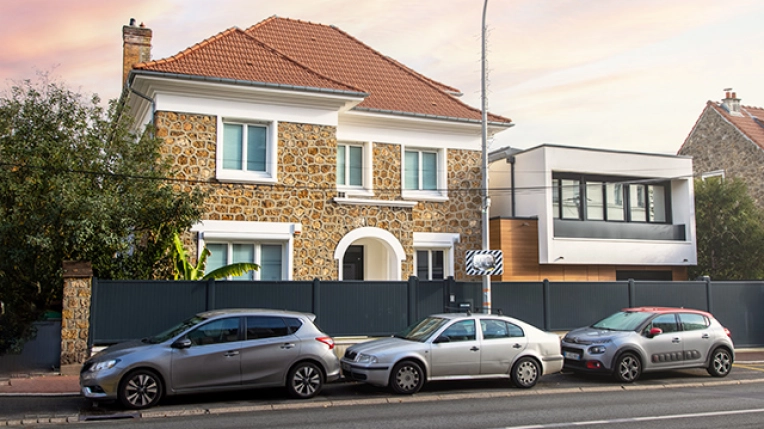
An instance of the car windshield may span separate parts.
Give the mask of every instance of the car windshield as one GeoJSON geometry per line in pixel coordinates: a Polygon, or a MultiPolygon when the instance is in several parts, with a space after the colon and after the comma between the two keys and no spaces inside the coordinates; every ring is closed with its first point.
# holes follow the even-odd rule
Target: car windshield
{"type": "Polygon", "coordinates": [[[411,325],[405,329],[395,334],[394,337],[401,338],[413,341],[423,342],[427,340],[430,336],[447,322],[447,319],[436,317],[428,317],[411,325]]]}
{"type": "Polygon", "coordinates": [[[592,325],[591,327],[597,329],[601,329],[617,331],[631,331],[635,330],[645,321],[652,316],[652,313],[636,312],[618,312],[599,321],[592,325]]]}
{"type": "Polygon", "coordinates": [[[168,340],[176,336],[182,332],[208,319],[198,316],[194,316],[152,337],[144,339],[144,341],[153,344],[157,344],[168,340]]]}

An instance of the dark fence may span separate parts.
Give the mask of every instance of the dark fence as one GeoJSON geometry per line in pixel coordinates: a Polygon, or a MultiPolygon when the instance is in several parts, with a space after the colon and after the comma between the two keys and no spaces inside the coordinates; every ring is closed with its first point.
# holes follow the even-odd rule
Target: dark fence
{"type": "MultiPolygon", "coordinates": [[[[379,336],[388,335],[429,314],[467,309],[481,312],[483,284],[474,282],[456,282],[452,278],[442,281],[419,281],[414,277],[406,281],[284,281],[280,282],[214,281],[195,282],[181,281],[116,281],[94,280],[91,316],[91,344],[107,344],[152,335],[198,312],[224,308],[272,308],[314,313],[321,328],[332,336],[379,336]]],[[[764,282],[712,282],[708,281],[674,282],[629,281],[609,282],[545,282],[504,282],[492,284],[492,309],[517,318],[549,331],[565,331],[592,323],[622,308],[642,306],[665,306],[693,308],[710,311],[721,323],[732,331],[736,347],[764,346],[764,282]]]]}

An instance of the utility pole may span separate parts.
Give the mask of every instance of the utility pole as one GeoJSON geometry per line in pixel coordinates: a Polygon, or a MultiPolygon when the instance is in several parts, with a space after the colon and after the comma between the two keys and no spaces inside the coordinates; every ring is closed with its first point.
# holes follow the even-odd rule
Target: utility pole
{"type": "MultiPolygon", "coordinates": [[[[482,28],[481,81],[482,121],[482,182],[481,186],[482,206],[482,250],[490,250],[489,223],[489,216],[490,200],[488,196],[488,160],[487,137],[487,106],[486,83],[486,16],[488,0],[484,0],[482,19],[482,28]]],[[[489,315],[491,312],[491,279],[489,274],[484,274],[482,282],[483,290],[483,311],[489,315]]]]}

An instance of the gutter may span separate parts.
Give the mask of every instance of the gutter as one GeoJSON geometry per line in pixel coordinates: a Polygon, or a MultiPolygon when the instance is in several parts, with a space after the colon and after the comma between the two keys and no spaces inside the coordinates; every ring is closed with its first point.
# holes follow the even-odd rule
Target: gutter
{"type": "MultiPolygon", "coordinates": [[[[467,123],[482,124],[482,120],[453,117],[438,115],[425,114],[409,112],[372,108],[360,107],[356,106],[351,110],[362,111],[373,113],[390,114],[395,115],[430,119],[451,121],[467,123]]],[[[500,127],[510,128],[516,125],[513,123],[497,122],[488,122],[489,125],[500,127]]]]}

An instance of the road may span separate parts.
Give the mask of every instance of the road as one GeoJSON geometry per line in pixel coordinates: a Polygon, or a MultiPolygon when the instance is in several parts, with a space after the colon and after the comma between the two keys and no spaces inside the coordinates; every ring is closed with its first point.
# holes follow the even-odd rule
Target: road
{"type": "Polygon", "coordinates": [[[78,415],[82,422],[63,425],[47,424],[41,427],[82,427],[96,423],[98,427],[119,428],[139,426],[149,428],[228,428],[251,427],[284,428],[441,428],[445,427],[490,429],[497,428],[601,428],[616,427],[620,429],[655,428],[714,428],[719,427],[764,428],[764,374],[760,365],[736,368],[727,379],[710,378],[703,370],[676,371],[646,375],[635,384],[624,387],[605,378],[582,377],[560,374],[546,377],[532,390],[514,388],[506,381],[432,383],[416,396],[395,396],[382,389],[355,383],[330,384],[318,399],[307,401],[289,400],[281,388],[216,395],[204,395],[169,398],[157,407],[142,413],[126,413],[113,406],[91,408],[90,403],[78,398],[3,398],[0,414],[22,406],[27,417],[34,416],[35,408],[47,405],[49,415],[65,413],[68,409],[78,415]]]}

